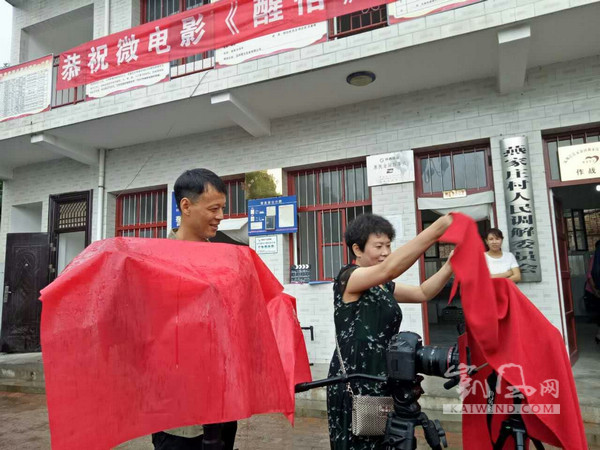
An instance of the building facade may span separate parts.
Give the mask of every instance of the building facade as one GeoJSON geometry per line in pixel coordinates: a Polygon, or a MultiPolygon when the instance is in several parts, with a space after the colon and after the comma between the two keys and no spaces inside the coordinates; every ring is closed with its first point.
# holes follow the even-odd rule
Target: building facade
{"type": "MultiPolygon", "coordinates": [[[[534,209],[540,281],[524,282],[518,286],[562,333],[573,357],[577,352],[575,315],[585,315],[581,305],[583,267],[598,235],[599,177],[561,181],[557,148],[597,142],[600,131],[600,32],[594,19],[600,16],[600,2],[583,0],[488,0],[394,24],[381,19],[386,5],[358,14],[367,25],[334,19],[329,24],[327,41],[221,68],[212,68],[211,53],[191,61],[172,62],[170,81],[86,101],[83,87],[55,92],[51,110],[0,123],[0,176],[4,185],[0,233],[0,261],[5,261],[5,287],[12,268],[9,237],[15,233],[48,233],[56,251],[50,257],[50,280],[89,241],[119,235],[162,237],[171,226],[173,183],[187,168],[206,167],[228,180],[231,206],[245,172],[283,168],[285,194],[298,195],[299,231],[295,236],[276,234],[276,252],[260,255],[297,302],[299,319],[303,327],[313,327],[314,342],[306,335],[311,361],[329,362],[334,348],[332,277],[349,258],[341,239],[347,221],[366,210],[389,217],[397,228],[396,246],[410,240],[445,208],[461,210],[450,201],[444,208],[444,191],[461,191],[463,205],[485,204],[480,229],[496,226],[505,231],[512,229],[506,203],[506,176],[501,148],[504,138],[526,138],[534,209]],[[367,187],[367,157],[411,150],[415,165],[415,181],[367,187]],[[290,265],[311,264],[311,284],[290,284],[290,265]],[[365,86],[350,85],[346,77],[361,70],[374,73],[375,81],[365,86]],[[438,200],[437,207],[422,199],[438,200]]],[[[63,0],[56,2],[11,0],[14,7],[12,61],[15,65],[52,53],[56,55],[82,43],[187,8],[187,2],[139,0],[63,0]]],[[[403,329],[417,332],[437,343],[436,327],[453,323],[443,297],[429,306],[403,305],[403,329]]],[[[416,285],[448,256],[444,246],[437,246],[399,279],[416,285]]],[[[243,217],[246,212],[241,201],[228,217],[243,217]]],[[[3,333],[12,319],[3,314],[3,333]]]]}

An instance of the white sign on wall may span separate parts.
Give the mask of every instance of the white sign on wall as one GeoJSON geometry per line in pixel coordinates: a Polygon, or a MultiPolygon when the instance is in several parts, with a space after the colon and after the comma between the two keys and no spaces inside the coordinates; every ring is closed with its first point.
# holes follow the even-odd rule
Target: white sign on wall
{"type": "Polygon", "coordinates": [[[255,251],[259,254],[275,254],[278,252],[277,237],[276,235],[268,235],[266,236],[259,236],[255,238],[255,251]]]}
{"type": "Polygon", "coordinates": [[[414,158],[412,150],[368,156],[367,159],[367,170],[368,186],[373,186],[409,182],[415,182],[414,158]]]}
{"type": "Polygon", "coordinates": [[[217,67],[235,65],[247,61],[297,49],[321,42],[327,41],[327,22],[320,22],[289,29],[252,39],[229,46],[215,50],[215,59],[217,67]]]}
{"type": "Polygon", "coordinates": [[[50,109],[52,94],[53,55],[49,55],[39,59],[15,66],[0,70],[0,122],[42,112],[50,109]]]}
{"type": "Polygon", "coordinates": [[[561,181],[567,181],[587,179],[600,177],[600,141],[591,143],[560,147],[558,149],[560,172],[561,181]]]}
{"type": "Polygon", "coordinates": [[[142,87],[150,86],[165,81],[169,81],[170,69],[170,63],[166,63],[137,70],[118,75],[98,81],[90,83],[86,86],[86,95],[87,99],[101,98],[110,95],[142,87]]]}

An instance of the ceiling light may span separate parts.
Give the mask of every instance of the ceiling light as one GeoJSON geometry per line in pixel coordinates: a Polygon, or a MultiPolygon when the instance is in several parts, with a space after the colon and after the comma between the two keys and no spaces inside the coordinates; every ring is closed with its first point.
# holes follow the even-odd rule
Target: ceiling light
{"type": "Polygon", "coordinates": [[[597,185],[596,186],[596,191],[600,192],[600,184],[599,184],[597,185]]]}
{"type": "Polygon", "coordinates": [[[365,86],[375,81],[376,77],[374,73],[369,71],[360,71],[358,72],[354,72],[347,76],[346,80],[348,84],[359,87],[365,86]]]}

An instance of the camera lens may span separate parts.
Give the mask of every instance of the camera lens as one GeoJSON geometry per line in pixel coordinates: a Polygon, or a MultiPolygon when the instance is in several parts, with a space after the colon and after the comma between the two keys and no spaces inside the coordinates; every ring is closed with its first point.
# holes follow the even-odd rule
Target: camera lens
{"type": "Polygon", "coordinates": [[[444,377],[450,367],[456,367],[459,363],[458,349],[455,346],[451,347],[424,346],[417,350],[417,372],[433,376],[444,377]]]}

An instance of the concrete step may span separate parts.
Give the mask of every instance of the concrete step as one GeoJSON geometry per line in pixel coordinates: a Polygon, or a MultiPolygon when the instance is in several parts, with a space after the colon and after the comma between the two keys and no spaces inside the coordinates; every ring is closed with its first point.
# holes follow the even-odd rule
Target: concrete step
{"type": "Polygon", "coordinates": [[[44,382],[44,371],[41,353],[11,354],[0,353],[0,380],[6,379],[10,380],[14,380],[44,382]]]}

